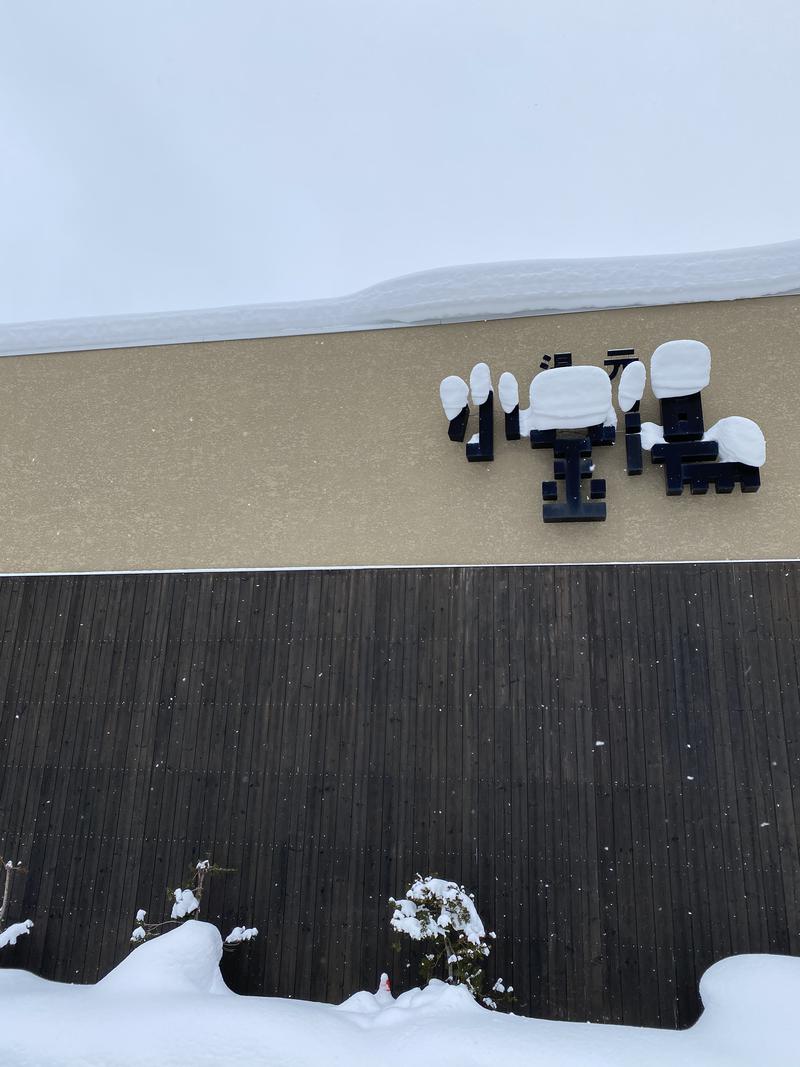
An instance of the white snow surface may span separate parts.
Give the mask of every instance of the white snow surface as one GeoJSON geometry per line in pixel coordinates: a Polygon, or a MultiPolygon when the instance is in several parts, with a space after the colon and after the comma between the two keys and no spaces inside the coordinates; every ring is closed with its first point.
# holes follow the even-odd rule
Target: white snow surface
{"type": "Polygon", "coordinates": [[[708,385],[710,378],[711,354],[707,345],[697,340],[682,339],[669,341],[658,346],[652,354],[650,366],[651,386],[654,395],[659,399],[689,395],[700,391],[708,385]]]}
{"type": "Polygon", "coordinates": [[[519,403],[519,389],[516,377],[510,372],[505,371],[501,374],[498,385],[498,390],[500,402],[502,409],[505,413],[512,413],[519,403]]]}
{"type": "MultiPolygon", "coordinates": [[[[720,462],[739,462],[760,468],[766,464],[766,443],[764,435],[758,424],[751,419],[739,416],[729,416],[719,420],[704,433],[703,440],[717,442],[719,446],[718,458],[720,462]]],[[[644,422],[641,426],[641,442],[643,450],[650,451],[654,445],[664,443],[663,426],[650,422],[644,422]]]]}
{"type": "Polygon", "coordinates": [[[760,467],[766,463],[766,444],[764,435],[757,423],[747,418],[739,416],[730,416],[720,420],[707,430],[702,439],[719,442],[719,461],[739,462],[753,466],[760,467]]]}
{"type": "Polygon", "coordinates": [[[468,402],[469,394],[469,387],[463,379],[456,375],[450,375],[440,382],[440,399],[448,422],[457,416],[468,402]]]}
{"type": "Polygon", "coordinates": [[[530,386],[530,407],[527,422],[531,429],[545,430],[554,429],[572,429],[592,426],[605,423],[614,424],[616,417],[613,409],[611,384],[607,372],[600,367],[588,366],[574,366],[547,369],[534,376],[530,386]]]}
{"type": "Polygon", "coordinates": [[[620,377],[618,388],[618,402],[622,412],[629,412],[637,402],[641,401],[644,393],[646,381],[646,367],[642,361],[637,360],[624,367],[620,377]]]}
{"type": "Polygon", "coordinates": [[[104,995],[112,992],[127,996],[134,994],[172,995],[207,993],[227,993],[219,969],[222,947],[221,935],[215,926],[205,921],[190,919],[175,928],[136,947],[107,975],[94,988],[104,995]]]}
{"type": "Polygon", "coordinates": [[[218,968],[223,943],[216,928],[195,919],[137,948],[95,987],[52,983],[21,971],[0,969],[0,1061],[13,1067],[265,1067],[407,1067],[411,1064],[435,1064],[439,1067],[495,1067],[499,1064],[542,1067],[796,1067],[800,1026],[796,1007],[800,999],[800,958],[756,955],[732,957],[710,967],[700,982],[704,1013],[693,1028],[680,1032],[617,1026],[543,1021],[493,1013],[479,1007],[465,989],[436,981],[393,998],[388,991],[357,993],[338,1007],[284,999],[236,996],[225,987],[218,968]]]}
{"type": "Polygon", "coordinates": [[[18,938],[29,933],[33,926],[32,920],[25,920],[20,922],[12,924],[0,932],[0,948],[16,944],[18,938]]]}
{"type": "Polygon", "coordinates": [[[491,373],[489,366],[484,362],[480,362],[473,367],[470,376],[470,389],[473,401],[476,406],[479,406],[485,402],[492,388],[491,373]]]}
{"type": "Polygon", "coordinates": [[[225,939],[225,944],[234,945],[254,939],[258,934],[258,928],[247,928],[243,926],[237,926],[229,933],[225,939]]]}
{"type": "Polygon", "coordinates": [[[416,940],[423,938],[445,936],[453,932],[462,933],[473,945],[479,945],[486,936],[486,931],[469,894],[455,882],[428,875],[414,882],[406,893],[406,898],[394,901],[395,910],[391,919],[392,927],[416,940]],[[425,907],[425,911],[433,914],[439,901],[442,905],[440,914],[426,925],[417,918],[419,907],[425,907]],[[457,913],[463,909],[467,919],[462,919],[457,913]],[[426,901],[424,905],[417,906],[416,900],[426,901]]]}
{"type": "Polygon", "coordinates": [[[643,450],[650,451],[655,444],[662,444],[666,443],[663,435],[663,426],[650,422],[643,422],[641,425],[641,442],[643,450]]]}
{"type": "Polygon", "coordinates": [[[315,300],[206,308],[195,310],[0,323],[0,355],[7,355],[126,347],[374,329],[624,307],[747,298],[800,292],[800,239],[772,245],[680,254],[574,259],[518,260],[436,268],[395,278],[345,296],[315,300]]]}
{"type": "Polygon", "coordinates": [[[196,911],[199,907],[199,902],[191,889],[183,889],[179,888],[174,891],[174,901],[171,912],[171,919],[182,919],[196,911]]]}

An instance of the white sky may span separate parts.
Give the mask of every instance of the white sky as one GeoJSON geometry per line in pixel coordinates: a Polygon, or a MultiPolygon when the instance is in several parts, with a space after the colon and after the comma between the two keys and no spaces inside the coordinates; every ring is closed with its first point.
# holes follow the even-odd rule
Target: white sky
{"type": "Polygon", "coordinates": [[[0,0],[0,322],[330,297],[413,271],[468,262],[687,251],[799,238],[800,5],[792,0],[674,0],[659,4],[633,0],[482,0],[187,0],[0,0]]]}

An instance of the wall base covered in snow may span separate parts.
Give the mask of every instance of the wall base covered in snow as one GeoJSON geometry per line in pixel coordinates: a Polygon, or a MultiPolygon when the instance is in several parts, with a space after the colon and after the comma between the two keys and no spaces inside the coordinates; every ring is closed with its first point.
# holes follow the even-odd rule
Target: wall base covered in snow
{"type": "MultiPolygon", "coordinates": [[[[390,974],[396,994],[417,983],[407,955],[394,952],[389,897],[401,895],[417,873],[435,873],[468,886],[487,930],[497,931],[488,972],[514,986],[518,1015],[676,1027],[693,1023],[699,1012],[698,979],[714,962],[739,952],[800,954],[800,898],[785,887],[800,884],[794,798],[800,789],[800,765],[793,754],[800,712],[795,676],[800,667],[800,564],[777,563],[49,577],[0,580],[0,753],[0,855],[19,858],[30,873],[14,894],[9,919],[33,918],[31,933],[0,952],[0,964],[67,981],[95,981],[125,957],[138,908],[155,920],[169,910],[165,894],[205,855],[236,873],[212,878],[202,911],[225,931],[246,918],[260,936],[222,960],[226,981],[236,991],[336,1002],[390,974]]],[[[138,983],[162,997],[134,963],[160,952],[157,940],[97,990],[138,983]]],[[[180,959],[169,980],[193,994],[180,959]]]]}
{"type": "Polygon", "coordinates": [[[703,1016],[693,1028],[681,1033],[614,1026],[587,1026],[495,1015],[479,1007],[465,989],[436,981],[393,997],[389,991],[360,991],[338,1006],[269,998],[233,997],[221,981],[217,965],[223,949],[218,931],[208,923],[192,921],[152,942],[139,947],[98,986],[54,985],[18,971],[0,972],[0,1030],[4,1057],[14,1067],[206,1067],[256,1067],[278,1063],[285,1067],[318,1067],[322,1064],[345,1064],[349,1067],[406,1067],[410,1064],[492,1067],[498,1063],[531,1067],[745,1067],[796,1067],[798,1029],[796,1008],[800,991],[800,960],[782,955],[747,955],[724,960],[711,967],[702,978],[703,1016]]]}

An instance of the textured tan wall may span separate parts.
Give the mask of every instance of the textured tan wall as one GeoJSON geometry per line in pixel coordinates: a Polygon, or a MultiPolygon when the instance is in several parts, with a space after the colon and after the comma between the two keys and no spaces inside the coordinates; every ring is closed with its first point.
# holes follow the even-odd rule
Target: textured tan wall
{"type": "MultiPolygon", "coordinates": [[[[794,558],[800,556],[800,437],[798,433],[800,297],[635,309],[382,331],[0,359],[0,507],[2,511],[2,570],[17,571],[350,565],[794,558]],[[497,380],[502,369],[514,371],[524,394],[543,353],[571,349],[577,362],[601,363],[607,348],[633,346],[647,363],[656,344],[680,336],[702,339],[712,348],[712,379],[703,397],[707,426],[723,415],[742,414],[758,420],[767,437],[768,457],[759,494],[666,498],[661,468],[647,467],[640,479],[624,474],[624,442],[598,452],[598,472],[608,482],[607,523],[543,525],[539,482],[552,475],[547,453],[504,440],[499,405],[496,417],[496,458],[493,464],[466,464],[463,446],[448,441],[437,384],[449,372],[467,376],[474,361],[487,359],[497,380]]],[[[657,409],[648,388],[642,417],[658,421],[657,409]]]]}

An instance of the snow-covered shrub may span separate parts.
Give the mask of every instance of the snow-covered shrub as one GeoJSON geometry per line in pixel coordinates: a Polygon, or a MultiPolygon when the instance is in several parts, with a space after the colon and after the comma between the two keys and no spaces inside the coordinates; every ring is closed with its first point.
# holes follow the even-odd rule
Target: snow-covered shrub
{"type": "Polygon", "coordinates": [[[420,943],[424,951],[420,967],[420,979],[426,984],[439,968],[445,972],[448,983],[464,985],[476,1000],[493,1010],[503,1001],[508,1001],[513,990],[497,980],[490,996],[483,995],[485,961],[490,953],[490,943],[496,936],[493,932],[487,933],[475,907],[473,895],[457,883],[432,876],[418,876],[402,899],[389,898],[393,911],[390,922],[393,929],[420,943]]]}
{"type": "MultiPolygon", "coordinates": [[[[214,866],[209,859],[198,861],[191,873],[191,880],[188,888],[179,887],[169,891],[168,897],[172,902],[170,918],[161,922],[149,923],[146,918],[147,914],[144,909],[139,909],[136,914],[136,926],[130,935],[130,942],[135,945],[159,935],[165,927],[179,924],[188,919],[198,918],[206,882],[209,877],[215,874],[231,873],[232,870],[214,866]]],[[[236,926],[224,940],[223,946],[230,948],[253,939],[258,933],[258,929],[236,926]]]]}
{"type": "Polygon", "coordinates": [[[12,860],[4,861],[0,858],[0,867],[2,867],[4,878],[3,882],[2,899],[0,903],[0,949],[9,945],[15,945],[19,937],[29,933],[34,923],[30,920],[25,920],[10,925],[6,927],[5,923],[10,901],[12,880],[26,872],[21,863],[14,864],[12,860]]]}

